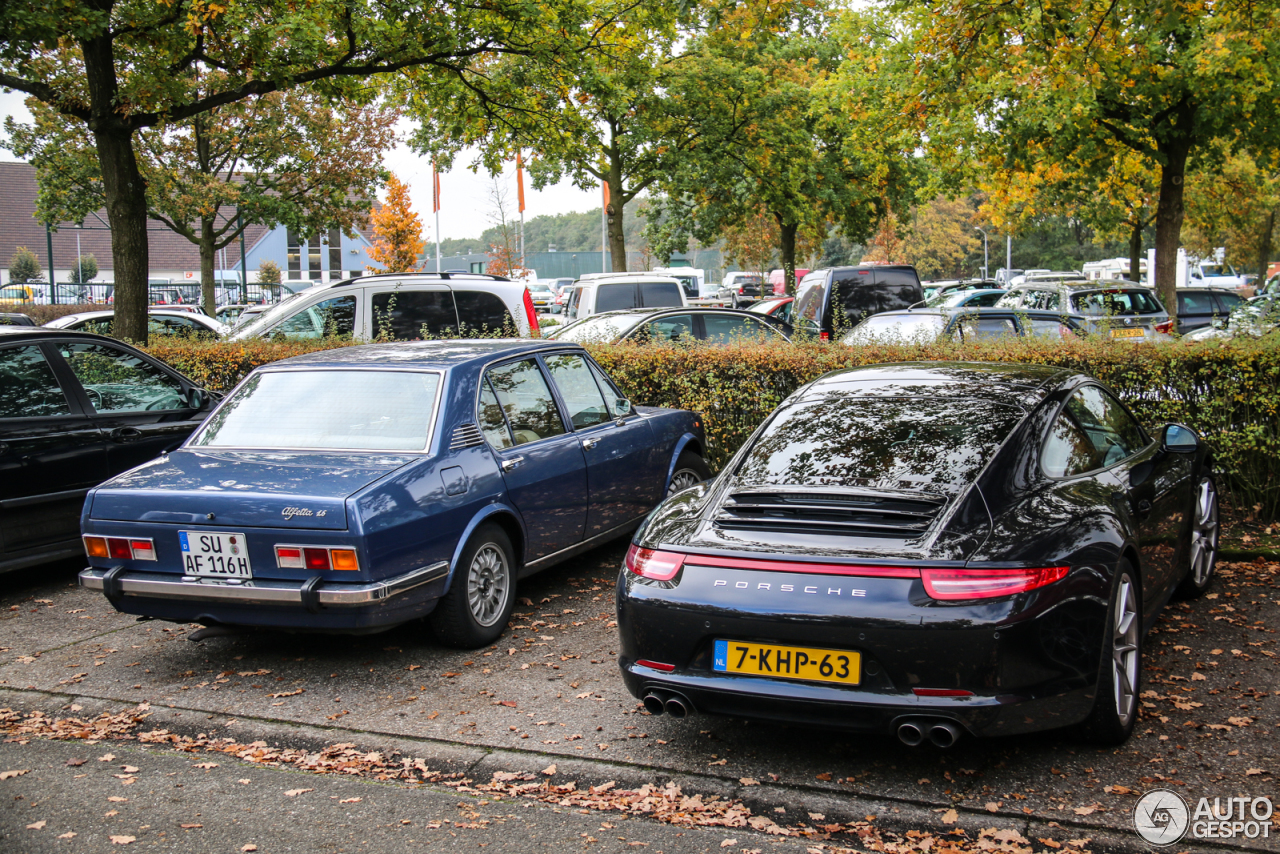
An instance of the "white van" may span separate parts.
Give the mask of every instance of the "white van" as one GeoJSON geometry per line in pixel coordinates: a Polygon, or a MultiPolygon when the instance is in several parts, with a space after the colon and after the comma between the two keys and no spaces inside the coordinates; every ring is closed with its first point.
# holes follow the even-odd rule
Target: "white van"
{"type": "Polygon", "coordinates": [[[688,305],[682,284],[676,278],[653,275],[650,271],[633,273],[613,273],[585,274],[575,284],[565,305],[566,320],[574,320],[606,311],[647,307],[680,307],[688,305]]]}
{"type": "Polygon", "coordinates": [[[328,335],[349,335],[362,341],[381,336],[395,340],[411,340],[434,336],[492,335],[507,330],[520,337],[530,337],[539,331],[536,310],[526,286],[497,276],[467,273],[407,273],[375,275],[327,285],[318,285],[294,294],[231,332],[230,341],[263,336],[318,338],[328,335]]]}
{"type": "Polygon", "coordinates": [[[707,281],[705,270],[700,268],[681,267],[673,268],[656,268],[648,272],[653,275],[673,278],[680,282],[683,288],[687,299],[697,299],[714,297],[717,289],[715,283],[707,281]]]}

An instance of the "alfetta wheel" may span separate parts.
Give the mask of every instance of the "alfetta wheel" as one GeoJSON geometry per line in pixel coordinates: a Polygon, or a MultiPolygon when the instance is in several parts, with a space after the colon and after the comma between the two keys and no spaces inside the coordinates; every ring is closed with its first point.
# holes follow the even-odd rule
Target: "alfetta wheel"
{"type": "Polygon", "coordinates": [[[678,459],[669,484],[667,494],[672,495],[710,478],[710,470],[703,458],[692,451],[683,451],[678,459]]]}
{"type": "Polygon", "coordinates": [[[516,572],[511,543],[504,531],[496,525],[484,524],[475,531],[463,552],[448,592],[440,601],[431,616],[431,627],[438,640],[447,645],[462,648],[476,648],[489,644],[500,636],[510,617],[514,602],[516,572]]]}
{"type": "Polygon", "coordinates": [[[1181,598],[1196,599],[1207,590],[1211,582],[1216,565],[1219,533],[1219,505],[1214,479],[1207,473],[1202,475],[1197,486],[1188,544],[1188,570],[1176,591],[1181,598]]]}

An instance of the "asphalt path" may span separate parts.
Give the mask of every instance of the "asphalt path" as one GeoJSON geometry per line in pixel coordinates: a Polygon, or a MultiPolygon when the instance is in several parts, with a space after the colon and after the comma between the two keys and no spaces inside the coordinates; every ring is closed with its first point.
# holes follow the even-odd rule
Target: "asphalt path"
{"type": "MultiPolygon", "coordinates": [[[[75,563],[0,576],[0,700],[7,741],[0,744],[0,842],[9,850],[97,850],[81,835],[60,841],[53,820],[31,804],[56,804],[59,833],[102,834],[117,824],[139,844],[191,850],[398,850],[405,844],[476,846],[490,838],[512,852],[555,843],[605,850],[896,850],[1116,851],[1143,850],[1130,819],[1139,794],[1167,787],[1194,805],[1202,797],[1280,797],[1280,649],[1280,564],[1226,563],[1208,597],[1170,606],[1145,642],[1142,720],[1124,748],[1096,750],[1058,732],[994,740],[963,740],[950,751],[905,748],[894,739],[697,715],[681,721],[648,715],[623,687],[617,670],[613,588],[625,546],[615,543],[521,583],[515,617],[497,645],[466,653],[438,647],[421,624],[358,638],[257,632],[190,642],[191,626],[137,621],[75,585],[75,563]],[[161,786],[146,789],[146,816],[123,809],[103,823],[103,794],[117,785],[99,769],[122,764],[192,780],[176,795],[161,786]],[[335,744],[357,757],[340,768],[305,763],[335,744]],[[456,827],[461,802],[490,822],[478,828],[456,827]],[[99,764],[96,756],[139,750],[137,757],[99,764]],[[334,821],[351,832],[324,837],[316,828],[334,821]],[[194,769],[198,757],[216,753],[217,768],[194,769]],[[276,798],[276,789],[314,788],[303,796],[276,798]],[[147,744],[139,735],[162,730],[170,740],[147,744]],[[413,759],[432,774],[395,770],[413,759]],[[88,777],[65,761],[87,756],[88,777]],[[600,824],[620,822],[628,828],[605,836],[600,824]],[[181,829],[196,807],[202,828],[181,829]],[[396,757],[396,763],[356,761],[360,756],[396,757]],[[406,833],[436,820],[432,833],[406,833]]],[[[1280,813],[1266,838],[1183,842],[1171,850],[1280,850],[1280,813]]]]}

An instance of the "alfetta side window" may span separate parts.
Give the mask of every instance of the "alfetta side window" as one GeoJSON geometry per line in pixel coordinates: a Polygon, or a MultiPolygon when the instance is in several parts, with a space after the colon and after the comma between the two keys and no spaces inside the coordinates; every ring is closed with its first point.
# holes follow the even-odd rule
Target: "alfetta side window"
{"type": "Polygon", "coordinates": [[[506,416],[516,446],[562,434],[566,431],[552,393],[535,360],[527,359],[495,367],[488,372],[488,378],[500,407],[506,416]]]}

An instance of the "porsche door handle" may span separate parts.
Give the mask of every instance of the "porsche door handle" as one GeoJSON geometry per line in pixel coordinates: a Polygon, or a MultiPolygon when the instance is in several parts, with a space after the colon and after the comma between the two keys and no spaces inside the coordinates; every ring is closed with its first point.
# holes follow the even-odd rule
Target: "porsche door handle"
{"type": "Polygon", "coordinates": [[[119,427],[111,431],[110,437],[113,441],[122,442],[129,442],[137,439],[142,436],[142,432],[135,427],[127,426],[119,427]]]}
{"type": "Polygon", "coordinates": [[[6,443],[0,440],[0,454],[4,454],[9,452],[10,446],[6,443]]]}
{"type": "Polygon", "coordinates": [[[506,472],[512,471],[521,465],[524,459],[523,457],[515,457],[509,459],[503,460],[500,465],[502,470],[506,472]]]}
{"type": "Polygon", "coordinates": [[[1131,496],[1122,492],[1114,492],[1112,496],[1113,503],[1120,505],[1127,501],[1130,511],[1135,518],[1139,520],[1145,519],[1152,512],[1152,505],[1150,501],[1145,499],[1134,500],[1131,496]]]}

